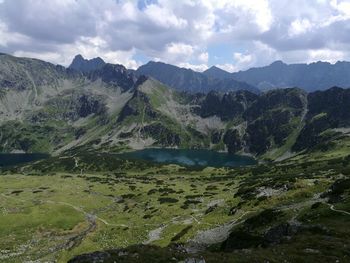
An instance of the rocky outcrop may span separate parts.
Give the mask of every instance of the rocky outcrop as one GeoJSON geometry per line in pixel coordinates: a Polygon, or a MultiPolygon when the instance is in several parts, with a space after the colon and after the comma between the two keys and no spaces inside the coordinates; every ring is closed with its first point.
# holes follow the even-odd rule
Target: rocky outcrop
{"type": "Polygon", "coordinates": [[[223,138],[223,141],[227,147],[229,153],[235,153],[241,150],[243,146],[242,139],[238,131],[239,130],[228,130],[225,134],[223,138]]]}
{"type": "Polygon", "coordinates": [[[211,91],[206,95],[205,99],[201,102],[200,107],[199,113],[203,118],[215,115],[226,121],[236,119],[241,119],[244,112],[258,97],[256,94],[246,91],[231,92],[225,93],[220,93],[215,91],[211,91]]]}
{"type": "Polygon", "coordinates": [[[161,124],[160,123],[156,123],[156,124],[147,125],[142,129],[142,133],[155,139],[157,144],[159,145],[166,146],[179,146],[181,142],[181,140],[180,136],[161,124]]]}
{"type": "Polygon", "coordinates": [[[137,77],[131,72],[127,70],[124,66],[120,65],[110,64],[105,64],[104,66],[96,70],[91,72],[87,75],[90,80],[93,81],[100,79],[104,82],[121,88],[124,91],[128,90],[134,87],[135,82],[137,81],[137,77]]]}

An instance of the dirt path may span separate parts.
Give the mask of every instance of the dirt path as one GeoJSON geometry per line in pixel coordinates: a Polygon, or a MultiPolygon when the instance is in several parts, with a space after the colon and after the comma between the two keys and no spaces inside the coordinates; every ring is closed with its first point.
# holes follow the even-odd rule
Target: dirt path
{"type": "Polygon", "coordinates": [[[331,210],[337,212],[342,213],[348,215],[350,215],[350,212],[349,212],[342,210],[336,209],[335,210],[334,205],[332,205],[328,204],[331,210]]]}

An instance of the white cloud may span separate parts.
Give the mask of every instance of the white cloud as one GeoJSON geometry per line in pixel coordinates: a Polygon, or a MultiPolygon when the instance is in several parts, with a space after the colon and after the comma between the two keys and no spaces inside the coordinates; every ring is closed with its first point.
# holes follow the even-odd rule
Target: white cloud
{"type": "Polygon", "coordinates": [[[309,20],[304,18],[305,19],[297,19],[292,22],[289,28],[289,29],[288,33],[290,37],[296,36],[300,34],[304,34],[305,33],[313,27],[313,26],[309,20]]]}
{"type": "Polygon", "coordinates": [[[156,24],[162,27],[167,28],[183,28],[187,26],[187,22],[186,20],[176,16],[171,10],[159,6],[154,4],[152,4],[146,8],[145,13],[148,17],[151,20],[156,24]]]}
{"type": "Polygon", "coordinates": [[[182,43],[171,43],[166,46],[166,50],[169,54],[185,56],[191,56],[193,53],[193,47],[190,45],[182,43]]]}
{"type": "Polygon", "coordinates": [[[41,53],[26,51],[15,51],[14,54],[15,56],[22,57],[28,57],[40,59],[48,62],[52,62],[57,63],[57,61],[62,61],[62,56],[59,54],[55,52],[39,52],[41,53]]]}
{"type": "Polygon", "coordinates": [[[140,53],[146,57],[201,70],[209,65],[219,53],[221,58],[219,66],[230,71],[235,71],[254,66],[266,65],[277,59],[282,59],[288,62],[308,62],[313,59],[323,59],[328,61],[338,59],[350,59],[349,49],[350,45],[350,0],[221,0],[184,0],[180,1],[164,0],[153,1],[140,10],[136,1],[122,0],[87,1],[65,0],[50,0],[43,4],[42,0],[31,1],[27,0],[0,0],[0,48],[4,52],[35,56],[57,63],[68,65],[75,54],[80,53],[87,57],[100,56],[108,61],[125,64],[130,67],[135,67],[141,63],[134,58],[140,53]],[[222,44],[231,47],[225,55],[211,46],[222,44]]]}
{"type": "Polygon", "coordinates": [[[320,50],[312,50],[307,53],[309,53],[308,58],[308,62],[321,61],[326,61],[332,63],[336,63],[334,62],[340,61],[345,59],[345,53],[341,51],[337,51],[326,49],[322,49],[320,50]]]}
{"type": "MultiPolygon", "coordinates": [[[[217,22],[222,23],[222,32],[239,31],[242,26],[253,25],[257,28],[259,32],[267,31],[270,27],[273,21],[273,16],[271,12],[269,1],[265,0],[234,0],[236,1],[228,0],[215,1],[209,0],[205,0],[206,5],[210,7],[210,8],[216,16],[217,22]]],[[[252,28],[249,28],[253,31],[256,31],[252,28]]]]}
{"type": "Polygon", "coordinates": [[[219,64],[215,65],[215,66],[228,72],[232,72],[230,73],[238,71],[238,69],[235,65],[228,63],[224,63],[226,64],[219,64]]]}
{"type": "Polygon", "coordinates": [[[198,59],[199,61],[204,63],[208,63],[209,56],[208,52],[202,52],[204,53],[200,53],[198,57],[198,59]]]}
{"type": "Polygon", "coordinates": [[[133,69],[137,69],[142,63],[133,59],[134,53],[135,55],[135,50],[133,49],[129,51],[111,51],[106,48],[105,42],[100,39],[96,38],[83,38],[78,41],[72,44],[65,44],[59,47],[54,51],[41,52],[33,51],[23,51],[21,50],[13,52],[15,56],[36,58],[53,63],[68,66],[76,54],[80,54],[85,58],[89,59],[97,57],[101,57],[105,62],[116,64],[121,64],[128,68],[133,69]]]}
{"type": "Polygon", "coordinates": [[[243,64],[248,64],[252,62],[253,58],[251,54],[245,54],[237,52],[236,51],[233,55],[234,60],[238,63],[243,64]]]}
{"type": "Polygon", "coordinates": [[[192,64],[187,62],[185,63],[180,63],[176,65],[183,68],[186,68],[191,69],[198,72],[202,72],[206,70],[207,68],[208,70],[208,66],[205,64],[192,64]]]}
{"type": "Polygon", "coordinates": [[[332,7],[337,10],[340,14],[345,16],[348,17],[350,16],[350,2],[348,1],[343,1],[331,0],[330,3],[331,7],[332,7]]]}
{"type": "Polygon", "coordinates": [[[14,43],[16,43],[20,42],[25,43],[29,41],[30,39],[30,38],[24,35],[14,32],[10,32],[8,29],[7,25],[0,21],[0,48],[1,46],[5,47],[14,43]]]}

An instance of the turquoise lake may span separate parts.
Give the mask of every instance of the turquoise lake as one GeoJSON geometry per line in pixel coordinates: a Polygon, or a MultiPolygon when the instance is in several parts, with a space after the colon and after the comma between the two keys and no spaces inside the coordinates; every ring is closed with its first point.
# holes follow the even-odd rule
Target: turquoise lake
{"type": "Polygon", "coordinates": [[[258,162],[256,160],[250,157],[225,153],[207,150],[200,150],[178,149],[168,149],[153,148],[149,149],[146,149],[123,153],[117,155],[124,159],[136,159],[149,161],[159,163],[172,164],[176,164],[188,166],[200,166],[223,167],[236,167],[252,165],[256,164],[258,162]]]}

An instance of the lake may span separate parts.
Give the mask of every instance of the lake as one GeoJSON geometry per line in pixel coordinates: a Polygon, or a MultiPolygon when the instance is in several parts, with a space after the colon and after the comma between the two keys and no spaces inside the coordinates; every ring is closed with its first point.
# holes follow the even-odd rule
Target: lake
{"type": "Polygon", "coordinates": [[[219,152],[208,150],[200,150],[178,149],[168,149],[153,148],[149,149],[146,149],[123,153],[117,155],[124,159],[139,159],[153,162],[171,164],[176,164],[188,166],[200,166],[223,167],[237,167],[242,166],[253,165],[257,163],[256,160],[250,157],[219,152]]]}
{"type": "Polygon", "coordinates": [[[34,161],[47,158],[50,156],[48,154],[38,153],[0,153],[0,167],[10,166],[20,164],[34,161]]]}

